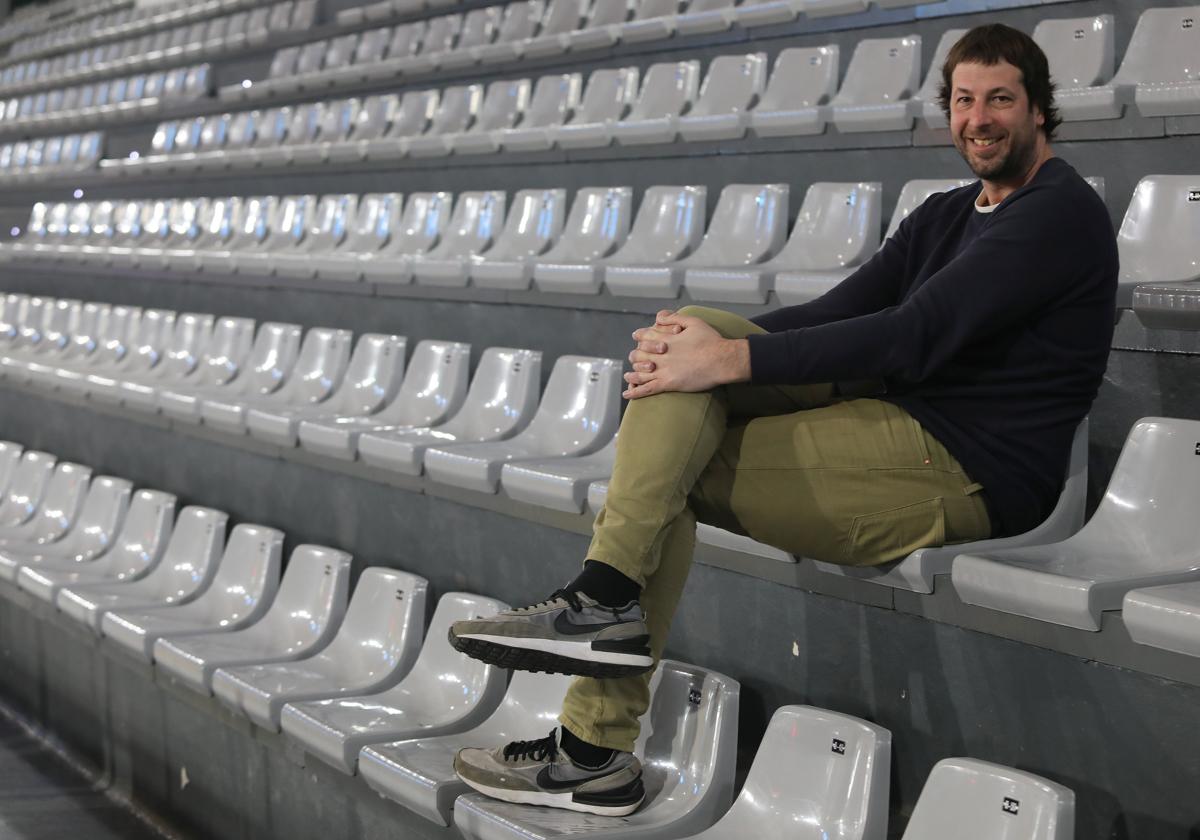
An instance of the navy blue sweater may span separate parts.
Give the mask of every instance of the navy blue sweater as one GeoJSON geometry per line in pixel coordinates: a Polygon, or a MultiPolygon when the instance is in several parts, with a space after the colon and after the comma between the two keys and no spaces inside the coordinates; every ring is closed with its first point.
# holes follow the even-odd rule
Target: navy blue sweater
{"type": "Polygon", "coordinates": [[[1113,333],[1118,258],[1113,228],[1102,199],[1068,164],[1055,157],[1044,163],[1029,184],[1011,194],[990,214],[975,210],[980,183],[932,196],[910,215],[870,261],[824,296],[805,304],[780,309],[754,319],[769,334],[749,337],[753,383],[795,384],[872,379],[886,383],[884,399],[904,408],[942,443],[986,493],[996,536],[1020,533],[1035,527],[1049,514],[1061,489],[1074,429],[1089,410],[1102,380],[1113,333]]]}

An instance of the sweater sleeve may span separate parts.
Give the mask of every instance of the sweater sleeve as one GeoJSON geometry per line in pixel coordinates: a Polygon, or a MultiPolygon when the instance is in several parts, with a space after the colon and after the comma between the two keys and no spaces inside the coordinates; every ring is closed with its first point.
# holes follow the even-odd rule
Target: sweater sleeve
{"type": "Polygon", "coordinates": [[[921,382],[972,341],[1016,324],[1070,292],[1088,261],[1086,228],[1080,214],[1065,209],[1053,190],[1035,189],[995,212],[982,232],[957,256],[930,277],[905,300],[871,313],[749,337],[752,381],[758,384],[795,384],[862,379],[894,378],[909,382],[921,382]]]}

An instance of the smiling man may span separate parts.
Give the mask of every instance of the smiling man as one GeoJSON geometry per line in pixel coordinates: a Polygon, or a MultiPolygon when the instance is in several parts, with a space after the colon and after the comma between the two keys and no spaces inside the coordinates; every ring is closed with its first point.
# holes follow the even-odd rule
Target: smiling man
{"type": "MultiPolygon", "coordinates": [[[[459,753],[455,769],[472,788],[502,799],[615,815],[631,813],[645,796],[633,747],[649,700],[648,686],[691,564],[697,518],[799,554],[836,563],[866,565],[898,560],[919,547],[1023,533],[1047,517],[1060,490],[1074,429],[1087,413],[1102,381],[1112,336],[1117,272],[1116,240],[1106,207],[1084,180],[1050,150],[1057,119],[1046,57],[1029,36],[1001,24],[970,30],[952,49],[943,69],[942,96],[955,144],[979,182],[932,197],[911,214],[871,260],[824,297],[747,321],[730,313],[692,307],[659,313],[653,326],[636,331],[625,395],[632,401],[623,419],[609,491],[580,575],[540,604],[454,625],[450,640],[463,653],[507,667],[576,674],[556,730],[545,738],[459,753]]],[[[740,644],[781,644],[781,640],[740,640],[740,644]]]]}

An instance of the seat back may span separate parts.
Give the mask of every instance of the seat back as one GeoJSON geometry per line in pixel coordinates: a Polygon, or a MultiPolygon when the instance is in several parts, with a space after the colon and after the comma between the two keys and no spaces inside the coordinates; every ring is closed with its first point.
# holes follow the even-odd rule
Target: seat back
{"type": "Polygon", "coordinates": [[[244,395],[264,394],[273,392],[289,377],[296,363],[300,345],[302,330],[298,325],[285,323],[269,322],[260,325],[243,371],[238,374],[235,386],[237,393],[244,395]]]}
{"type": "Polygon", "coordinates": [[[839,48],[836,44],[816,47],[795,47],[782,50],[776,58],[774,67],[757,108],[759,112],[782,111],[813,107],[828,103],[836,93],[838,81],[839,48]]]}
{"type": "Polygon", "coordinates": [[[385,53],[388,59],[406,58],[416,54],[421,46],[422,40],[426,32],[427,22],[423,20],[396,26],[392,31],[385,53]]]}
{"type": "Polygon", "coordinates": [[[556,360],[537,410],[529,425],[521,435],[538,441],[544,451],[565,455],[582,454],[600,447],[616,433],[619,421],[622,362],[612,359],[565,355],[556,360]]]}
{"type": "Polygon", "coordinates": [[[1067,840],[1074,837],[1074,793],[1070,789],[1033,774],[1000,765],[968,758],[948,758],[938,762],[930,773],[904,833],[906,840],[954,840],[968,835],[977,840],[998,840],[1015,837],[1031,840],[1067,840]]]}
{"type": "Polygon", "coordinates": [[[108,579],[117,581],[137,578],[156,565],[164,553],[172,534],[175,517],[176,498],[173,494],[152,490],[139,490],[133,495],[123,522],[112,542],[112,548],[96,561],[98,571],[103,571],[108,579]]]}
{"type": "Polygon", "coordinates": [[[314,142],[317,138],[327,107],[326,102],[316,102],[295,106],[292,110],[287,129],[286,144],[291,145],[305,144],[314,142]]]}
{"type": "Polygon", "coordinates": [[[1147,175],[1138,182],[1117,236],[1121,270],[1118,294],[1118,306],[1131,306],[1132,287],[1139,283],[1180,281],[1200,277],[1200,201],[1197,197],[1197,179],[1193,176],[1165,175],[1147,175]]]}
{"type": "Polygon", "coordinates": [[[304,544],[295,547],[290,556],[276,594],[265,616],[251,628],[253,632],[290,652],[311,649],[332,637],[345,614],[348,597],[352,556],[346,552],[318,545],[304,544]]]}
{"type": "Polygon", "coordinates": [[[702,116],[745,112],[755,104],[764,91],[766,82],[768,65],[766,53],[759,52],[743,55],[726,55],[715,58],[710,65],[702,85],[694,108],[689,112],[688,116],[702,116]]]}
{"type": "Polygon", "coordinates": [[[308,232],[308,217],[317,202],[316,195],[285,196],[280,202],[272,229],[263,246],[268,252],[288,251],[301,247],[308,232]]]}
{"type": "Polygon", "coordinates": [[[277,146],[285,142],[292,117],[292,108],[288,106],[270,108],[262,112],[257,124],[253,146],[260,148],[267,148],[277,146]]]}
{"type": "Polygon", "coordinates": [[[97,203],[92,211],[87,239],[94,243],[104,243],[111,240],[115,232],[114,226],[116,211],[116,204],[112,201],[105,200],[97,203]]]}
{"type": "Polygon", "coordinates": [[[157,600],[177,603],[188,599],[205,588],[215,573],[225,540],[228,515],[212,508],[188,506],[179,513],[161,559],[138,585],[139,591],[157,600]]]}
{"type": "Polygon", "coordinates": [[[183,313],[176,318],[157,376],[164,380],[177,379],[189,375],[198,365],[212,338],[215,316],[204,313],[183,313]]]}
{"type": "Polygon", "coordinates": [[[640,74],[636,67],[597,69],[590,74],[578,108],[566,124],[608,123],[622,119],[637,100],[640,74]]]}
{"type": "Polygon", "coordinates": [[[207,121],[207,117],[195,117],[180,122],[175,136],[173,153],[179,153],[192,152],[196,151],[199,145],[201,136],[207,121]]]}
{"type": "Polygon", "coordinates": [[[182,199],[174,201],[168,209],[168,226],[172,243],[178,245],[189,245],[199,237],[202,231],[200,224],[202,216],[206,211],[210,201],[206,198],[182,199]]]}
{"type": "MultiPolygon", "coordinates": [[[[469,620],[481,615],[490,615],[507,608],[506,604],[495,599],[463,592],[446,592],[438,601],[428,627],[423,645],[405,682],[447,692],[443,702],[448,700],[462,714],[480,702],[486,695],[489,683],[495,680],[497,673],[495,667],[463,656],[453,649],[448,640],[449,627],[456,621],[469,620]],[[446,679],[443,675],[453,675],[453,680],[446,679]]],[[[436,702],[440,698],[428,698],[436,702]]]]}
{"type": "Polygon", "coordinates": [[[594,0],[588,15],[586,27],[590,29],[617,25],[628,20],[639,4],[633,0],[594,0]]]}
{"type": "Polygon", "coordinates": [[[122,372],[127,374],[151,369],[160,361],[174,326],[176,314],[168,310],[147,309],[143,311],[137,325],[137,329],[130,341],[129,348],[121,365],[122,372]]]}
{"type": "Polygon", "coordinates": [[[678,12],[681,4],[679,0],[639,0],[634,6],[634,12],[632,20],[638,21],[674,15],[678,12]]]}
{"type": "Polygon", "coordinates": [[[491,43],[495,38],[503,17],[504,5],[493,5],[468,11],[463,18],[462,25],[455,50],[466,50],[491,43]]]}
{"type": "Polygon", "coordinates": [[[388,125],[384,136],[391,137],[401,137],[414,136],[424,133],[431,125],[434,118],[441,111],[441,92],[435,88],[430,90],[408,91],[401,96],[399,104],[388,125]]]}
{"type": "Polygon", "coordinates": [[[141,234],[142,205],[139,201],[131,200],[121,205],[116,215],[115,228],[112,245],[127,245],[136,242],[141,234]]]}
{"type": "Polygon", "coordinates": [[[429,20],[420,43],[420,54],[433,54],[447,51],[452,49],[464,26],[463,17],[460,13],[436,17],[429,20]]]}
{"type": "Polygon", "coordinates": [[[535,413],[539,398],[542,356],[541,351],[496,347],[483,350],[461,408],[440,428],[465,440],[495,440],[508,438],[526,425],[535,413]]]}
{"type": "Polygon", "coordinates": [[[578,189],[558,243],[543,255],[542,259],[547,262],[588,262],[609,256],[623,244],[628,236],[632,213],[632,189],[628,187],[598,187],[578,189]]]}
{"type": "Polygon", "coordinates": [[[466,343],[423,340],[417,344],[398,391],[386,409],[378,417],[381,422],[389,425],[421,427],[439,425],[461,408],[467,392],[471,345],[466,343]]]}
{"type": "Polygon", "coordinates": [[[23,450],[22,444],[9,441],[0,441],[0,507],[4,504],[3,500],[5,496],[14,472],[20,461],[23,450]]]}
{"type": "Polygon", "coordinates": [[[633,265],[654,265],[675,261],[690,254],[701,241],[705,230],[706,208],[706,186],[655,186],[647,188],[625,244],[610,259],[610,264],[633,265]]]}
{"type": "Polygon", "coordinates": [[[241,218],[233,236],[229,240],[230,251],[252,250],[261,246],[271,233],[272,223],[277,220],[280,199],[275,196],[254,196],[243,199],[241,203],[241,218]]]}
{"type": "Polygon", "coordinates": [[[932,195],[974,183],[972,179],[914,179],[905,183],[892,214],[887,231],[884,237],[884,242],[896,233],[901,222],[932,195]]]}
{"type": "Polygon", "coordinates": [[[352,343],[352,331],[326,328],[312,328],[306,334],[301,344],[295,363],[286,381],[274,398],[276,403],[292,406],[300,406],[322,402],[330,396],[344,378],[352,343]]]}
{"type": "MultiPolygon", "coordinates": [[[[479,132],[510,128],[518,122],[528,107],[532,83],[529,78],[522,79],[497,81],[489,84],[476,121],[470,127],[471,131],[479,132]]],[[[518,3],[513,5],[525,5],[518,3]]]]}
{"type": "Polygon", "coordinates": [[[211,115],[205,119],[197,145],[197,151],[211,151],[225,147],[232,115],[228,113],[224,114],[211,115]]]}
{"type": "Polygon", "coordinates": [[[916,34],[897,38],[863,39],[859,41],[853,53],[841,87],[831,103],[835,106],[853,106],[895,102],[912,97],[920,82],[921,37],[916,34]]]}
{"type": "MultiPolygon", "coordinates": [[[[1048,57],[1051,78],[1059,90],[1090,87],[1106,83],[1113,76],[1115,60],[1115,33],[1114,18],[1110,13],[1086,18],[1040,20],[1031,35],[1048,57]]],[[[1200,41],[1194,41],[1192,46],[1200,46],[1200,41]]]]}
{"type": "MultiPolygon", "coordinates": [[[[582,88],[582,77],[580,73],[541,76],[535,84],[529,104],[520,123],[521,128],[545,127],[561,125],[579,105],[582,88]]],[[[577,5],[580,0],[571,0],[577,5]]]]}
{"type": "Polygon", "coordinates": [[[30,521],[41,504],[56,463],[56,457],[46,452],[31,450],[23,454],[11,474],[0,509],[0,527],[11,528],[30,521]]]}
{"type": "Polygon", "coordinates": [[[351,64],[360,65],[376,62],[381,59],[392,35],[391,27],[379,27],[362,33],[359,41],[355,48],[351,64]]]}
{"type": "Polygon", "coordinates": [[[505,226],[494,246],[488,253],[488,260],[520,260],[541,254],[548,249],[561,233],[566,215],[566,191],[562,189],[533,189],[520,191],[514,196],[505,226]]]}
{"type": "Polygon", "coordinates": [[[327,143],[337,143],[347,139],[356,121],[361,104],[360,100],[355,97],[330,102],[322,117],[318,130],[318,140],[327,143]]]}
{"type": "Polygon", "coordinates": [[[404,674],[410,670],[417,658],[422,646],[428,587],[428,581],[417,575],[384,567],[369,567],[360,574],[337,634],[324,653],[325,658],[335,664],[341,673],[356,681],[382,677],[385,673],[404,674]]]}
{"type": "Polygon", "coordinates": [[[444,234],[440,241],[429,252],[430,258],[449,258],[464,257],[480,253],[490,247],[504,222],[506,197],[504,191],[467,191],[459,195],[444,234]]]}
{"type": "MultiPolygon", "coordinates": [[[[914,98],[921,101],[925,106],[935,108],[937,115],[941,113],[938,103],[939,90],[942,83],[942,69],[950,51],[968,30],[964,28],[952,28],[943,32],[938,41],[934,51],[933,57],[923,81],[914,98]]],[[[942,117],[937,121],[940,126],[946,125],[946,120],[942,117]]]]}
{"type": "Polygon", "coordinates": [[[387,253],[421,253],[429,250],[439,243],[450,225],[453,194],[446,192],[414,193],[409,196],[400,214],[401,204],[398,198],[391,209],[399,216],[393,222],[391,235],[386,248],[387,253]]]}
{"type": "Polygon", "coordinates": [[[151,140],[151,151],[155,154],[171,154],[174,150],[175,136],[179,129],[179,122],[174,119],[157,124],[151,140]]]}
{"type": "MultiPolygon", "coordinates": [[[[631,121],[679,115],[695,101],[698,91],[700,78],[700,61],[693,60],[652,65],[647,71],[640,93],[626,119],[631,121]]],[[[651,4],[643,3],[639,5],[639,15],[641,7],[651,4]]]]}
{"type": "Polygon", "coordinates": [[[727,266],[750,265],[768,259],[779,251],[786,238],[789,188],[787,184],[770,184],[756,185],[730,184],[723,189],[713,213],[708,230],[691,259],[702,265],[727,266]]]}
{"type": "Polygon", "coordinates": [[[234,379],[243,368],[249,358],[254,339],[254,319],[235,317],[223,317],[216,321],[206,351],[198,364],[199,370],[196,377],[198,386],[222,385],[234,379]]]}
{"type": "Polygon", "coordinates": [[[1200,51],[1200,28],[1193,24],[1200,12],[1200,6],[1193,5],[1170,8],[1150,8],[1143,11],[1137,22],[1119,69],[1112,80],[1113,84],[1132,85],[1197,81],[1195,57],[1200,51]]]}
{"type": "Polygon", "coordinates": [[[524,2],[513,2],[504,7],[504,13],[495,38],[495,43],[507,43],[530,38],[536,32],[545,12],[545,0],[524,0],[524,2]]]}
{"type": "Polygon", "coordinates": [[[257,128],[260,112],[256,110],[237,112],[231,116],[226,137],[226,147],[231,148],[243,148],[253,145],[257,128]]]}
{"type": "Polygon", "coordinates": [[[355,114],[354,122],[350,129],[349,136],[351,140],[371,140],[383,136],[399,107],[400,99],[396,94],[366,96],[355,114]]]}
{"type": "Polygon", "coordinates": [[[825,840],[832,837],[859,840],[884,837],[887,833],[891,738],[890,731],[857,718],[808,706],[785,706],[777,709],[769,722],[738,799],[719,825],[729,836],[760,837],[776,836],[787,825],[787,833],[798,840],[825,840]]]}
{"type": "Polygon", "coordinates": [[[83,499],[76,522],[61,543],[65,546],[69,542],[77,556],[85,559],[95,557],[109,548],[125,517],[132,492],[132,483],[124,479],[108,476],[98,476],[92,480],[83,499]]]}
{"type": "Polygon", "coordinates": [[[309,228],[301,246],[307,251],[317,253],[325,253],[338,247],[346,239],[347,222],[355,212],[358,198],[356,194],[323,195],[318,202],[315,211],[310,214],[309,228]]]}
{"type": "Polygon", "coordinates": [[[350,63],[359,42],[359,33],[351,33],[330,39],[325,53],[323,67],[332,69],[341,67],[350,63]]]}
{"type": "Polygon", "coordinates": [[[42,544],[53,542],[61,538],[76,522],[92,473],[90,467],[69,462],[59,462],[46,484],[40,506],[25,528],[21,538],[23,542],[42,544]]]}
{"type": "Polygon", "coordinates": [[[263,610],[274,598],[279,586],[284,538],[283,532],[261,525],[244,523],[236,526],[231,531],[211,584],[199,598],[210,617],[221,619],[223,626],[263,610]]]}
{"type": "Polygon", "coordinates": [[[354,416],[372,414],[395,397],[404,376],[406,340],[403,336],[369,333],[360,335],[348,362],[343,380],[325,406],[329,412],[354,416]]]}
{"type": "Polygon", "coordinates": [[[67,228],[65,232],[66,236],[69,240],[79,241],[85,238],[90,230],[90,216],[92,207],[90,202],[78,202],[72,205],[68,215],[67,228]]]}
{"type": "Polygon", "coordinates": [[[543,37],[568,33],[581,27],[587,15],[589,0],[550,0],[544,12],[538,36],[543,37]]]}
{"type": "Polygon", "coordinates": [[[359,199],[343,245],[343,250],[356,253],[377,251],[389,242],[392,232],[394,222],[398,221],[403,202],[403,195],[392,193],[365,194],[359,199]]]}
{"type": "Polygon", "coordinates": [[[232,238],[237,234],[244,215],[244,206],[241,197],[214,197],[209,201],[210,211],[208,218],[208,223],[203,233],[203,243],[209,247],[221,247],[229,244],[232,238]]]}
{"type": "Polygon", "coordinates": [[[789,268],[824,269],[854,265],[864,260],[879,247],[882,209],[882,184],[877,182],[840,183],[830,182],[816,182],[809,187],[787,243],[774,261],[789,268]]]}
{"type": "Polygon", "coordinates": [[[438,135],[458,133],[465,131],[472,125],[480,111],[484,94],[484,86],[480,84],[447,87],[441,93],[439,105],[429,124],[426,135],[438,135]]]}
{"type": "Polygon", "coordinates": [[[313,73],[321,69],[324,65],[326,52],[328,48],[328,40],[317,40],[304,45],[298,51],[293,69],[291,74],[296,75],[313,73]]]}

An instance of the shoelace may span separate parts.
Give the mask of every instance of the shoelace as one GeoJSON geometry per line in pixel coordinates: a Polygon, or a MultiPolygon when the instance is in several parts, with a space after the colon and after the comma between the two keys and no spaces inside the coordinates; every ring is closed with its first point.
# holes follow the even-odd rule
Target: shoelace
{"type": "Polygon", "coordinates": [[[535,610],[549,604],[558,599],[565,600],[574,612],[580,612],[584,609],[577,592],[560,589],[551,594],[549,598],[541,602],[527,607],[519,608],[517,612],[529,610],[535,610]]]}
{"type": "Polygon", "coordinates": [[[514,761],[529,758],[535,761],[541,761],[548,758],[552,760],[556,757],[558,749],[555,735],[557,730],[552,730],[546,738],[523,741],[515,741],[503,747],[503,758],[507,761],[514,761]]]}

